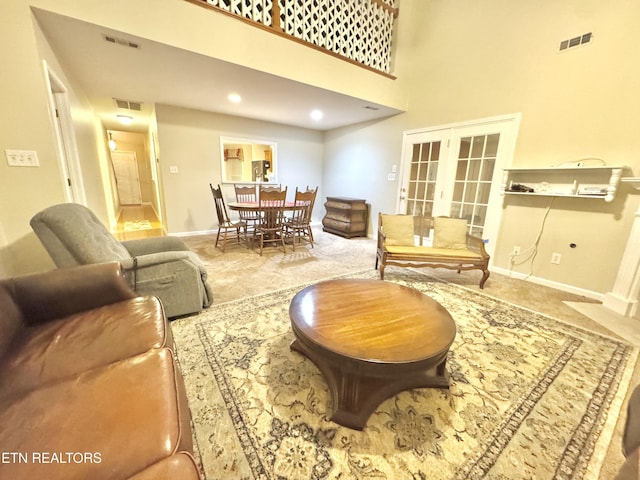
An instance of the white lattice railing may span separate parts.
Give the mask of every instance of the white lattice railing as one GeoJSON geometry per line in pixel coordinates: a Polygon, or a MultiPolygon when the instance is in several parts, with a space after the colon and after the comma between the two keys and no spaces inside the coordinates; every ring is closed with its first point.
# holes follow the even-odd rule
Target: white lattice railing
{"type": "Polygon", "coordinates": [[[276,32],[285,34],[363,65],[384,73],[390,73],[391,57],[391,44],[393,33],[394,21],[398,13],[395,0],[186,0],[192,3],[210,6],[249,21],[268,27],[276,32]]]}

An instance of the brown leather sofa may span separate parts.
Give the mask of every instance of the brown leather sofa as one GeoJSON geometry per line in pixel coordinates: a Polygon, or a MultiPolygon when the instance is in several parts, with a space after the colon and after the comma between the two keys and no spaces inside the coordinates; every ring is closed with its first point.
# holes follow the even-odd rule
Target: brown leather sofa
{"type": "Polygon", "coordinates": [[[182,377],[174,358],[172,334],[161,304],[156,297],[136,297],[125,281],[118,262],[61,269],[39,274],[0,280],[0,479],[136,479],[200,479],[199,472],[192,455],[192,436],[189,413],[182,377]]]}

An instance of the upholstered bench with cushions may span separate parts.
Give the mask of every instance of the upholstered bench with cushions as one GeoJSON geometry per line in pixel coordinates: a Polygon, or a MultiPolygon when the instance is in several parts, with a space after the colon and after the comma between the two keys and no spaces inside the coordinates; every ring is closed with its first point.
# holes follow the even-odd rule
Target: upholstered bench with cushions
{"type": "Polygon", "coordinates": [[[174,358],[171,331],[160,302],[156,297],[136,297],[125,280],[118,262],[60,269],[45,273],[0,280],[0,450],[3,456],[0,462],[0,478],[23,479],[176,479],[199,479],[199,474],[192,455],[192,437],[189,412],[181,374],[174,358]]]}
{"type": "Polygon", "coordinates": [[[467,225],[465,220],[446,217],[426,217],[407,215],[396,215],[378,214],[378,231],[376,265],[380,272],[380,278],[384,279],[385,267],[389,265],[401,267],[420,267],[443,268],[460,271],[479,269],[483,274],[479,284],[482,289],[490,274],[488,268],[489,256],[486,252],[481,238],[467,234],[467,225]],[[429,236],[430,228],[433,228],[433,239],[431,247],[423,245],[423,238],[429,236]]]}

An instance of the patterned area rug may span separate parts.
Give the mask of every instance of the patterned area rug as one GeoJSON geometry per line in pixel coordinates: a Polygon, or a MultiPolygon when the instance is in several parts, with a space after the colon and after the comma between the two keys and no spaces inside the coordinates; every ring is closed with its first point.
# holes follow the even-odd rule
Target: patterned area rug
{"type": "MultiPolygon", "coordinates": [[[[387,279],[417,289],[441,303],[456,321],[458,332],[446,363],[451,376],[451,389],[417,389],[403,392],[384,401],[369,419],[363,432],[349,429],[327,421],[328,391],[321,375],[312,362],[288,348],[293,338],[287,309],[292,298],[303,286],[218,305],[195,317],[178,320],[172,324],[193,417],[196,447],[206,479],[394,479],[597,479],[638,351],[624,343],[563,324],[547,317],[455,285],[407,271],[387,279]]],[[[357,278],[377,278],[373,271],[350,275],[357,278]]]]}

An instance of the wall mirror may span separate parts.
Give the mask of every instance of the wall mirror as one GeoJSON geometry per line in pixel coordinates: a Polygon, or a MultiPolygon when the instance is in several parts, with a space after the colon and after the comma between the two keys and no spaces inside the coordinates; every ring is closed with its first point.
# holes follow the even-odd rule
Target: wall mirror
{"type": "Polygon", "coordinates": [[[262,140],[256,140],[226,137],[221,137],[221,170],[223,183],[260,183],[267,182],[272,183],[277,182],[276,155],[276,143],[262,140]]]}

